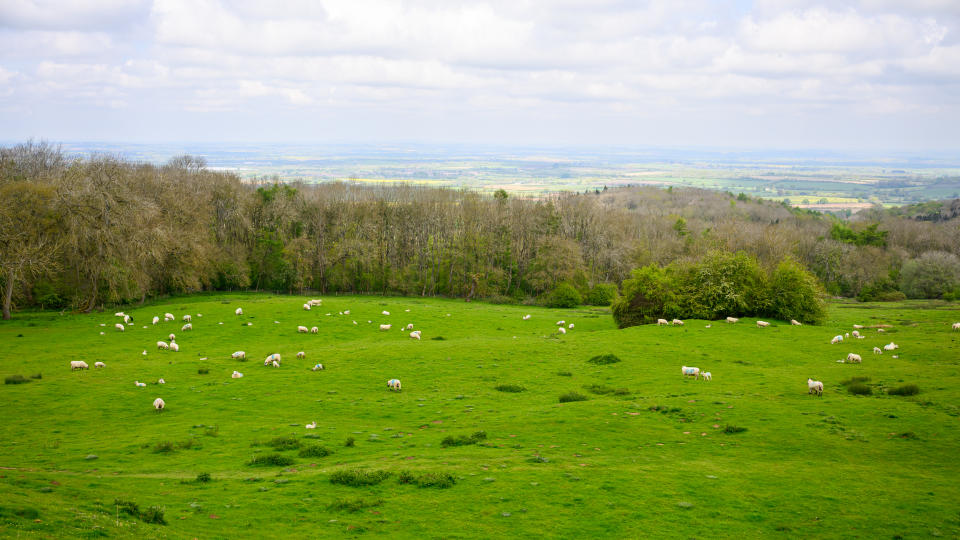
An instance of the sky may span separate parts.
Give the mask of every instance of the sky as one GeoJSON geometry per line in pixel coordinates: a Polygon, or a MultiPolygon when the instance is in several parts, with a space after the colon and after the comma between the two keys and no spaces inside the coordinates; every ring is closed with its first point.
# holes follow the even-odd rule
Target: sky
{"type": "Polygon", "coordinates": [[[754,149],[774,148],[960,152],[960,0],[705,1],[695,0],[520,0],[463,2],[455,0],[151,0],[1,0],[0,5],[0,140],[250,143],[376,143],[409,142],[524,145],[604,145],[754,149]]]}

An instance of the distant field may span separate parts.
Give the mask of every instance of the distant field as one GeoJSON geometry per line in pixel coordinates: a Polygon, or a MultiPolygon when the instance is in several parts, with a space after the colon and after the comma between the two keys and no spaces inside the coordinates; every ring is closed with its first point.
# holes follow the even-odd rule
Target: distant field
{"type": "Polygon", "coordinates": [[[391,536],[405,538],[563,538],[726,537],[904,538],[960,535],[960,464],[960,333],[949,328],[960,316],[956,303],[832,304],[828,325],[793,327],[780,321],[762,330],[746,319],[735,325],[689,319],[683,327],[615,328],[607,308],[559,310],[422,298],[324,297],[322,306],[303,311],[304,298],[238,294],[181,298],[129,310],[135,323],[119,333],[113,314],[26,313],[0,325],[0,375],[22,375],[31,382],[0,386],[0,494],[0,537],[190,538],[391,536]],[[831,337],[855,325],[891,324],[884,333],[865,328],[866,339],[829,345],[831,337]],[[682,364],[713,372],[713,381],[683,379],[682,364]],[[852,395],[841,382],[861,376],[872,395],[852,395]],[[293,461],[288,465],[251,466],[253,459],[278,454],[293,461]],[[175,332],[180,352],[157,351],[156,342],[175,332]],[[808,376],[825,382],[823,398],[807,395],[808,376]],[[282,354],[281,368],[263,367],[263,358],[274,352],[282,354]],[[918,395],[895,396],[890,389],[916,383],[918,395]],[[876,356],[870,350],[893,340],[902,348],[876,356]],[[152,506],[160,507],[167,525],[148,523],[152,506]],[[419,342],[398,329],[410,322],[423,333],[419,342]],[[150,319],[167,311],[178,321],[151,325],[150,319]],[[852,351],[863,356],[863,364],[837,363],[852,351]],[[85,360],[92,369],[70,372],[70,360],[85,360]],[[183,314],[193,314],[193,331],[181,332],[183,314]],[[297,334],[296,326],[318,326],[318,334],[297,334]],[[390,378],[402,380],[400,393],[386,389],[390,378]],[[167,401],[164,413],[151,408],[156,396],[167,401]],[[559,402],[568,393],[579,393],[585,401],[559,402]],[[229,358],[238,349],[248,353],[245,363],[229,358]],[[575,326],[559,336],[556,321],[575,326]]]}

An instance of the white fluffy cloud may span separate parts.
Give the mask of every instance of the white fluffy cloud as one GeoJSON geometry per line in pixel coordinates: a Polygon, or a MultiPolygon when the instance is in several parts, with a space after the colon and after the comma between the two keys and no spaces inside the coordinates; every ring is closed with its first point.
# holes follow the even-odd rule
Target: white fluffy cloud
{"type": "MultiPolygon", "coordinates": [[[[895,146],[905,140],[904,122],[936,135],[945,148],[960,143],[955,126],[960,118],[960,10],[956,1],[921,0],[906,6],[891,0],[840,0],[828,3],[804,0],[756,0],[748,6],[699,0],[600,1],[494,0],[483,2],[428,0],[288,0],[276,2],[209,0],[113,0],[57,2],[14,0],[0,4],[0,122],[12,127],[7,136],[36,135],[58,138],[70,116],[38,127],[36,111],[50,108],[94,115],[98,108],[127,108],[145,120],[177,118],[176,126],[192,136],[220,137],[208,114],[229,114],[254,128],[272,117],[372,123],[371,133],[409,133],[411,140],[438,134],[465,140],[497,139],[499,129],[541,142],[564,141],[685,144],[683,133],[697,133],[696,144],[734,140],[779,144],[770,138],[784,124],[817,115],[825,138],[809,140],[810,145],[839,143],[830,122],[870,126],[863,136],[877,145],[895,146]],[[729,130],[745,129],[729,121],[739,115],[754,117],[744,132],[728,138],[729,130]],[[416,117],[433,117],[429,131],[416,117]],[[396,122],[411,122],[406,132],[396,122]]],[[[118,125],[116,138],[124,138],[126,126],[118,125]]],[[[163,138],[179,139],[180,133],[164,132],[163,138]]]]}

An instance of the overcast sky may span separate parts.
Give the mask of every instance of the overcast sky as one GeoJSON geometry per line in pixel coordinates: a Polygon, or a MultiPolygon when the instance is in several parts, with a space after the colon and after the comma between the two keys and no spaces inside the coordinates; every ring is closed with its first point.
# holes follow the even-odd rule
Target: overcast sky
{"type": "Polygon", "coordinates": [[[91,140],[141,142],[441,142],[519,144],[602,144],[737,148],[813,148],[958,151],[960,141],[960,0],[740,1],[655,0],[457,1],[343,0],[237,1],[215,0],[0,0],[0,139],[91,140]]]}

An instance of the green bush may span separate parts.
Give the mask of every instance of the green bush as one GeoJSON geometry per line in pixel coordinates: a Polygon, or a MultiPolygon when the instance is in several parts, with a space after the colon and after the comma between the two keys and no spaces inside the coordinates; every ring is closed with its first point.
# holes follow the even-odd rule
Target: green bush
{"type": "Polygon", "coordinates": [[[196,478],[196,482],[201,483],[206,483],[211,481],[212,479],[210,474],[208,473],[199,473],[196,478]]]}
{"type": "Polygon", "coordinates": [[[554,289],[548,296],[546,302],[547,306],[553,308],[574,308],[582,303],[582,298],[580,294],[571,284],[565,282],[557,285],[554,289]]]}
{"type": "Polygon", "coordinates": [[[891,395],[905,396],[910,396],[918,394],[920,391],[919,387],[915,384],[907,384],[892,389],[886,392],[891,395]]]}
{"type": "Polygon", "coordinates": [[[623,282],[622,287],[623,295],[617,298],[612,305],[613,316],[619,328],[623,328],[655,322],[659,318],[663,317],[668,308],[673,309],[675,305],[674,289],[676,289],[675,276],[665,268],[661,268],[655,264],[632,270],[631,277],[623,282]]]}
{"type": "Polygon", "coordinates": [[[294,459],[280,454],[266,454],[255,456],[246,464],[250,466],[288,466],[296,462],[294,459]]]}
{"type": "Polygon", "coordinates": [[[561,395],[558,402],[563,403],[580,401],[584,401],[588,399],[587,397],[583,395],[576,392],[571,391],[561,395]]]}
{"type": "Polygon", "coordinates": [[[872,389],[871,387],[859,382],[855,382],[846,386],[848,392],[855,395],[872,395],[872,389]]]}
{"type": "Polygon", "coordinates": [[[333,484],[344,485],[354,487],[366,486],[379,484],[384,480],[389,477],[391,473],[387,471],[368,471],[360,469],[353,469],[351,470],[342,470],[331,473],[329,481],[333,484]]]}
{"type": "Polygon", "coordinates": [[[22,384],[31,382],[31,380],[19,374],[11,375],[5,378],[5,384],[11,385],[12,384],[22,384]]]}
{"type": "Polygon", "coordinates": [[[300,450],[301,451],[297,454],[301,457],[325,457],[331,455],[333,452],[325,447],[318,445],[311,445],[313,446],[306,447],[300,450]]]}
{"type": "Polygon", "coordinates": [[[747,431],[747,428],[737,426],[733,425],[726,425],[723,431],[727,434],[732,434],[741,433],[747,431]]]}
{"type": "Polygon", "coordinates": [[[591,288],[586,297],[584,303],[589,305],[602,306],[609,306],[617,296],[617,289],[616,285],[607,283],[598,283],[591,288]]]}
{"type": "Polygon", "coordinates": [[[344,446],[349,447],[354,447],[355,445],[355,439],[352,437],[347,437],[345,441],[345,442],[344,446]]]}
{"type": "Polygon", "coordinates": [[[922,254],[917,258],[904,263],[901,273],[901,290],[910,298],[941,298],[960,286],[960,258],[950,252],[930,251],[922,254]]]}
{"type": "Polygon", "coordinates": [[[273,439],[268,442],[267,445],[279,451],[283,451],[294,450],[300,448],[300,442],[297,438],[290,436],[285,437],[281,436],[273,439]]]}
{"type": "Polygon", "coordinates": [[[607,365],[621,362],[621,359],[615,355],[611,354],[605,354],[601,355],[598,355],[591,358],[587,362],[598,365],[607,365]]]}
{"type": "Polygon", "coordinates": [[[778,266],[771,275],[769,288],[770,309],[769,313],[772,317],[782,320],[795,319],[803,323],[814,324],[822,323],[827,318],[827,311],[824,299],[825,293],[816,278],[792,258],[786,257],[778,266]]]}
{"type": "Polygon", "coordinates": [[[417,474],[409,471],[402,471],[398,476],[398,483],[405,484],[412,484],[421,488],[434,487],[443,489],[451,487],[456,484],[456,479],[451,473],[438,473],[430,472],[417,474]]]}
{"type": "Polygon", "coordinates": [[[455,436],[446,436],[441,442],[442,447],[473,445],[486,439],[488,435],[483,431],[478,431],[469,436],[463,435],[455,436]]]}

